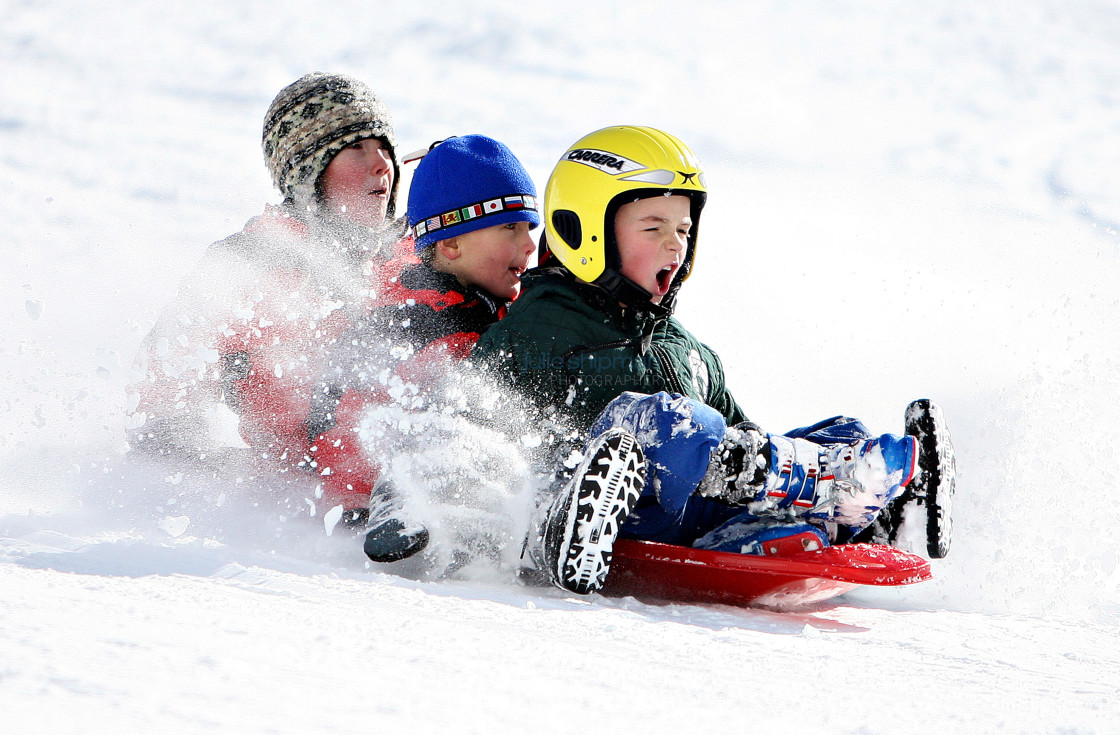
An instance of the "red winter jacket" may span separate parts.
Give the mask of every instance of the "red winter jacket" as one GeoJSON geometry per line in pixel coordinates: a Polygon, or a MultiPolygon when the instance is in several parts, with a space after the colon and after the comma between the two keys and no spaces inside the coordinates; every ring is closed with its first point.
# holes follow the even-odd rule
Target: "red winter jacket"
{"type": "Polygon", "coordinates": [[[315,436],[312,451],[313,462],[323,481],[324,496],[340,499],[346,508],[365,507],[380,470],[376,455],[359,438],[362,417],[371,407],[396,401],[403,404],[422,402],[425,389],[436,384],[457,360],[467,357],[482,331],[504,315],[507,304],[478,289],[463,287],[454,276],[434,270],[410,253],[398,257],[380,270],[378,304],[363,320],[350,326],[332,348],[328,377],[317,391],[310,426],[315,436]]]}
{"type": "Polygon", "coordinates": [[[269,207],[263,215],[250,221],[243,231],[211,246],[144,341],[137,363],[142,376],[131,388],[129,439],[133,450],[198,458],[243,441],[258,460],[273,462],[281,470],[306,467],[310,446],[308,425],[313,389],[323,378],[333,343],[376,305],[375,263],[384,262],[381,242],[396,242],[402,230],[398,224],[378,233],[321,218],[303,219],[287,208],[269,207]]]}

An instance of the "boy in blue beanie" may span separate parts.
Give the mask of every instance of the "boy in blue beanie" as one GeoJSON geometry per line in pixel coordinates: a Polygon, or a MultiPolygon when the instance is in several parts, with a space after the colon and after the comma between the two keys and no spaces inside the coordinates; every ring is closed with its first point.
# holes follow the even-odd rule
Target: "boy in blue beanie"
{"type": "Polygon", "coordinates": [[[503,144],[484,136],[471,135],[440,142],[422,159],[412,180],[408,204],[408,218],[420,259],[434,271],[453,276],[462,286],[480,291],[502,302],[512,301],[519,294],[521,277],[535,248],[528,231],[540,224],[535,186],[522,165],[503,144]]]}
{"type": "Polygon", "coordinates": [[[341,338],[331,356],[332,372],[313,398],[314,460],[326,485],[371,496],[365,551],[372,561],[387,562],[409,557],[426,547],[430,536],[424,524],[403,520],[400,498],[387,481],[378,482],[384,462],[403,450],[395,429],[388,430],[394,437],[378,436],[376,449],[359,436],[372,408],[424,403],[418,396],[439,382],[454,359],[466,357],[482,332],[501,317],[520,290],[520,276],[527,268],[535,247],[529,231],[540,223],[534,182],[518,160],[504,144],[480,134],[451,138],[433,145],[417,166],[409,190],[407,215],[416,252],[403,254],[385,266],[380,273],[379,307],[341,338]],[[386,368],[394,377],[386,381],[386,368]]]}

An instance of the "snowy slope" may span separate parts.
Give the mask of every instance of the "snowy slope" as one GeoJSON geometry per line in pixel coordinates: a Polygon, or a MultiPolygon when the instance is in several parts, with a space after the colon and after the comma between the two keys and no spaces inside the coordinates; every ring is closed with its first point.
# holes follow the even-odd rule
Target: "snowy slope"
{"type": "Polygon", "coordinates": [[[799,732],[1120,732],[1120,584],[1114,407],[1120,403],[1120,192],[1111,183],[1120,163],[1120,7],[1105,1],[874,3],[691,2],[597,3],[332,3],[311,11],[299,2],[89,3],[0,0],[0,284],[0,710],[14,732],[361,732],[388,727],[454,732],[568,731],[584,725],[647,733],[734,727],[799,732]],[[884,432],[900,430],[904,404],[926,394],[941,402],[954,430],[961,473],[953,554],[934,564],[935,581],[904,589],[848,594],[835,606],[795,614],[568,596],[516,586],[496,574],[463,581],[417,582],[365,564],[354,541],[272,504],[235,475],[215,477],[125,463],[122,414],[131,358],[162,305],[203,249],[275,200],[258,149],[260,118],[277,89],[312,69],[351,73],[368,81],[391,105],[405,151],[457,133],[484,132],[511,145],[540,184],[567,143],[604,124],[659,125],[685,139],[708,166],[710,190],[695,273],[681,296],[680,318],[722,354],[732,389],[753,419],[775,431],[845,412],[884,432]]]}

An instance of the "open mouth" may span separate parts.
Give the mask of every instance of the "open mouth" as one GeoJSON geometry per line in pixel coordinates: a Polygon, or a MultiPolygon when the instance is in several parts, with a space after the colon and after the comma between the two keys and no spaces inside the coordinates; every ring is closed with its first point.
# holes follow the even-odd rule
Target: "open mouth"
{"type": "Polygon", "coordinates": [[[512,263],[508,269],[508,271],[518,279],[529,269],[531,258],[518,257],[517,262],[512,263]]]}
{"type": "Polygon", "coordinates": [[[674,276],[678,268],[678,264],[674,264],[666,266],[658,272],[656,278],[659,294],[663,295],[667,292],[674,276]]]}

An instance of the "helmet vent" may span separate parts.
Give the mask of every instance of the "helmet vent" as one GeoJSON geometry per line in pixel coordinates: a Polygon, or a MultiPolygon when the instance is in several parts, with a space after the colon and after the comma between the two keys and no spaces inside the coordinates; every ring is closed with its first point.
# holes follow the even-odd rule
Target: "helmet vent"
{"type": "Polygon", "coordinates": [[[552,223],[553,227],[562,240],[573,250],[580,248],[582,241],[582,229],[579,217],[573,210],[555,210],[552,214],[552,223]]]}

